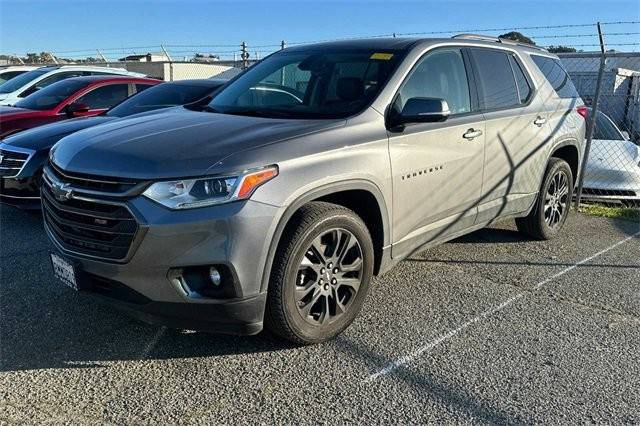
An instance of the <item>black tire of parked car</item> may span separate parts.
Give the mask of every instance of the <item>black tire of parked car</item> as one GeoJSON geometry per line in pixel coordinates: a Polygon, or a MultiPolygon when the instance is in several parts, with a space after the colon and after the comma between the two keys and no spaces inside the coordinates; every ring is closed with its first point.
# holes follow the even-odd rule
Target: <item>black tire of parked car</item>
{"type": "MultiPolygon", "coordinates": [[[[373,273],[374,257],[373,243],[367,227],[359,216],[345,207],[325,202],[309,202],[294,214],[287,226],[278,246],[270,278],[265,316],[266,327],[278,336],[298,344],[312,344],[324,342],[336,336],[351,324],[361,309],[364,302],[373,273]],[[312,319],[301,312],[300,306],[303,302],[298,298],[301,288],[299,282],[305,280],[300,274],[303,262],[307,262],[312,249],[312,245],[325,235],[334,231],[355,239],[361,259],[352,263],[360,265],[359,275],[360,281],[358,288],[345,304],[346,310],[328,324],[314,324],[312,319]]],[[[318,288],[312,289],[314,297],[319,286],[310,279],[309,284],[318,288]]],[[[313,275],[319,282],[321,275],[312,271],[313,275]]],[[[319,267],[314,264],[315,268],[320,271],[319,267]]]]}
{"type": "Polygon", "coordinates": [[[574,184],[572,172],[568,163],[562,159],[558,158],[552,157],[547,166],[542,185],[536,200],[534,206],[528,216],[516,219],[516,224],[519,231],[536,239],[545,240],[553,239],[558,235],[567,219],[573,194],[574,184]],[[563,175],[566,180],[567,192],[558,202],[564,202],[564,207],[558,217],[557,222],[550,224],[548,218],[547,206],[549,205],[549,197],[553,197],[554,186],[556,186],[558,177],[562,177],[563,175]]]}

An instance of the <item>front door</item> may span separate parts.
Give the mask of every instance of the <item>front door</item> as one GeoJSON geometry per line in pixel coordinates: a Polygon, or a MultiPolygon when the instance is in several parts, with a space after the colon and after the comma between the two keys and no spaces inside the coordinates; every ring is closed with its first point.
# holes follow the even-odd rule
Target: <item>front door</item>
{"type": "Polygon", "coordinates": [[[461,48],[440,48],[427,53],[419,61],[401,87],[391,107],[400,112],[408,99],[416,97],[440,98],[447,101],[452,115],[444,122],[407,125],[403,130],[389,130],[389,147],[393,178],[393,258],[403,258],[424,244],[441,239],[474,225],[483,180],[484,150],[484,122],[482,114],[477,113],[471,94],[466,62],[461,48]]]}

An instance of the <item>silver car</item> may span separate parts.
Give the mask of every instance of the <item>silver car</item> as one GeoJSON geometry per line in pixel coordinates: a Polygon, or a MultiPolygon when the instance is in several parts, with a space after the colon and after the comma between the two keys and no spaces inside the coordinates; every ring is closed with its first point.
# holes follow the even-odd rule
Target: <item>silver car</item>
{"type": "Polygon", "coordinates": [[[447,39],[387,39],[344,41],[288,48],[269,56],[235,78],[210,101],[96,126],[67,136],[53,147],[43,178],[42,199],[46,231],[59,251],[51,255],[55,275],[74,289],[91,293],[147,321],[181,328],[253,335],[266,326],[278,335],[302,344],[324,342],[346,329],[362,308],[371,280],[411,254],[507,218],[516,218],[518,229],[535,238],[554,238],[565,223],[583,148],[586,111],[558,58],[542,49],[480,36],[465,35],[447,39]]]}
{"type": "Polygon", "coordinates": [[[612,203],[620,203],[632,206],[640,206],[640,147],[629,140],[629,136],[620,130],[612,120],[599,110],[596,119],[593,139],[584,177],[583,190],[583,199],[612,203]]]}

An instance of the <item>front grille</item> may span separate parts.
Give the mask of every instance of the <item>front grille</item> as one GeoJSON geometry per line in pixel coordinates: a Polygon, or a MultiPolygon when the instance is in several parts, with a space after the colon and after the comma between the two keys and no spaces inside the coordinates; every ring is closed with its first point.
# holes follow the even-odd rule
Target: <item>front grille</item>
{"type": "Polygon", "coordinates": [[[613,197],[634,197],[637,195],[636,192],[629,190],[617,190],[601,189],[587,188],[583,188],[583,194],[586,195],[600,196],[613,197]]]}
{"type": "Polygon", "coordinates": [[[45,177],[41,192],[44,219],[50,232],[55,239],[64,249],[75,253],[112,260],[122,260],[126,258],[138,230],[138,224],[128,209],[122,204],[106,201],[73,198],[61,200],[55,197],[48,177],[45,177]]]}
{"type": "Polygon", "coordinates": [[[7,177],[13,177],[19,174],[22,169],[28,160],[30,156],[30,154],[26,152],[21,152],[9,150],[4,147],[0,149],[0,176],[7,177]]]}
{"type": "Polygon", "coordinates": [[[117,194],[126,193],[142,183],[137,181],[112,177],[104,177],[78,173],[73,173],[61,170],[53,164],[50,163],[48,169],[55,178],[61,181],[68,183],[75,188],[94,191],[117,194]]]}

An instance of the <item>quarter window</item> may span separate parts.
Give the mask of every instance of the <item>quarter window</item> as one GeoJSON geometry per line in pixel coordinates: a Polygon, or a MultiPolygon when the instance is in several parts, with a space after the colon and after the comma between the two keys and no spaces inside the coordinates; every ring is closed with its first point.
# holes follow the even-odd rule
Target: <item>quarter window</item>
{"type": "Polygon", "coordinates": [[[520,99],[513,70],[510,63],[509,54],[497,50],[481,49],[471,49],[471,55],[473,59],[477,75],[477,83],[480,109],[485,110],[501,109],[515,106],[520,104],[520,99]]]}
{"type": "Polygon", "coordinates": [[[128,84],[112,84],[110,85],[102,86],[87,93],[76,100],[77,103],[82,103],[88,105],[90,109],[107,109],[115,105],[128,97],[128,84]]]}
{"type": "Polygon", "coordinates": [[[559,59],[555,59],[532,54],[532,59],[537,66],[556,92],[560,98],[579,98],[579,95],[568,74],[561,64],[559,59]]]}
{"type": "Polygon", "coordinates": [[[394,106],[397,111],[401,111],[408,99],[416,97],[423,97],[443,99],[448,103],[451,114],[460,114],[470,112],[471,108],[469,85],[461,49],[440,49],[427,54],[415,68],[400,90],[394,106]]]}

